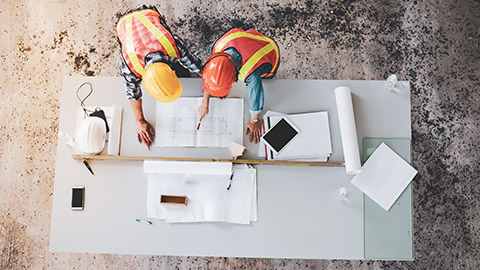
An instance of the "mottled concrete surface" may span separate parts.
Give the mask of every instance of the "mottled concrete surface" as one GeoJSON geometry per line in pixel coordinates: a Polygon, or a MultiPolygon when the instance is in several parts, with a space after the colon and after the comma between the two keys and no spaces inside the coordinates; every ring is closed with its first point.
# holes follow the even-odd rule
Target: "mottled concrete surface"
{"type": "Polygon", "coordinates": [[[281,64],[277,78],[300,79],[343,79],[380,80],[392,73],[412,82],[412,160],[419,173],[414,182],[414,220],[415,262],[288,260],[78,254],[52,253],[48,251],[55,157],[62,78],[70,75],[117,76],[119,51],[114,34],[114,25],[120,13],[144,3],[133,1],[111,1],[21,0],[3,2],[0,11],[0,59],[1,63],[0,106],[0,269],[92,269],[103,268],[218,269],[222,268],[257,269],[480,269],[480,173],[479,169],[480,61],[480,1],[371,1],[367,2],[345,1],[152,1],[166,17],[172,29],[180,35],[202,59],[206,59],[209,44],[230,27],[254,27],[277,40],[281,52],[281,64]]]}

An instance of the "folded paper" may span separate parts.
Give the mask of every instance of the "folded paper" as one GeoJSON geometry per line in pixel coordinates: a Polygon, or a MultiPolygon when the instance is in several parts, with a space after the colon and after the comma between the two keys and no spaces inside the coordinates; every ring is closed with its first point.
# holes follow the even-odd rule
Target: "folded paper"
{"type": "Polygon", "coordinates": [[[362,171],[353,178],[351,182],[373,200],[383,208],[388,211],[417,173],[417,171],[385,144],[383,142],[369,158],[362,167],[362,171]]]}

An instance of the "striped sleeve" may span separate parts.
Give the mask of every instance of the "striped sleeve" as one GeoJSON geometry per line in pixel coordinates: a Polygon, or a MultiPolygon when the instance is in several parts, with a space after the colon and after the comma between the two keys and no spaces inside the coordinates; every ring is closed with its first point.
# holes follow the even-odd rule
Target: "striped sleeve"
{"type": "Polygon", "coordinates": [[[183,41],[178,36],[174,35],[173,36],[178,50],[180,55],[180,57],[178,61],[183,67],[187,69],[192,73],[197,73],[201,72],[201,62],[198,57],[197,57],[188,49],[183,41]]]}
{"type": "Polygon", "coordinates": [[[137,77],[128,67],[123,57],[121,57],[121,62],[119,68],[120,72],[124,79],[126,87],[126,91],[127,99],[132,100],[138,100],[142,98],[142,93],[140,84],[142,79],[137,77]]]}

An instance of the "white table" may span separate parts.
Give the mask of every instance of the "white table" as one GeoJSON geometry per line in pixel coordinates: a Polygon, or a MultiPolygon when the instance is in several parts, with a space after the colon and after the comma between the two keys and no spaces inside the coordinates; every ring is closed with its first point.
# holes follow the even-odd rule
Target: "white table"
{"type": "MultiPolygon", "coordinates": [[[[92,161],[91,166],[96,176],[91,175],[81,162],[71,158],[72,150],[67,146],[59,142],[57,149],[55,181],[50,243],[50,250],[56,252],[75,252],[166,255],[328,259],[365,259],[364,214],[364,195],[350,183],[352,176],[345,175],[345,167],[301,167],[262,165],[256,166],[258,174],[258,221],[249,226],[218,223],[186,224],[170,224],[163,221],[154,221],[154,226],[136,223],[133,218],[146,218],[146,175],[142,172],[142,161],[92,161]],[[86,187],[85,210],[73,212],[70,207],[71,189],[73,185],[82,185],[86,187]],[[349,190],[347,202],[335,200],[335,191],[344,186],[349,190]]],[[[329,111],[333,151],[331,161],[344,161],[333,89],[339,85],[351,86],[360,148],[363,137],[392,138],[410,138],[410,107],[408,83],[403,83],[401,91],[389,92],[383,89],[384,82],[367,81],[265,80],[264,84],[265,92],[265,109],[288,113],[329,111]]],[[[229,158],[228,150],[224,148],[154,148],[148,152],[145,146],[137,144],[132,111],[124,92],[123,78],[111,77],[65,77],[60,112],[60,130],[73,135],[75,127],[75,115],[80,106],[74,92],[81,83],[88,81],[93,84],[94,92],[86,102],[86,106],[108,106],[115,105],[124,107],[121,147],[121,156],[160,156],[229,158]]],[[[201,96],[201,79],[181,79],[184,90],[183,96],[201,96]]],[[[145,92],[143,104],[146,118],[150,123],[155,124],[155,100],[145,92]]],[[[257,145],[251,144],[246,135],[243,142],[247,148],[246,158],[256,158],[257,145]]],[[[243,84],[236,83],[229,96],[246,98],[246,91],[243,84]]],[[[397,254],[394,247],[392,259],[411,259],[412,250],[406,248],[397,254]]],[[[411,227],[397,229],[401,231],[409,230],[406,242],[411,244],[411,227]]],[[[395,214],[401,218],[411,220],[411,213],[395,214]]],[[[248,119],[248,103],[245,99],[245,123],[248,119]]],[[[381,243],[387,248],[396,243],[381,243]]]]}

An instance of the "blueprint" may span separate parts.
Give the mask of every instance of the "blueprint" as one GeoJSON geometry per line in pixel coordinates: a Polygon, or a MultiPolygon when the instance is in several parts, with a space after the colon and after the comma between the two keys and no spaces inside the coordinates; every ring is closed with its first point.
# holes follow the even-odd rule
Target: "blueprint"
{"type": "Polygon", "coordinates": [[[156,113],[156,117],[155,146],[160,147],[228,147],[233,142],[243,145],[243,99],[233,98],[229,98],[221,100],[217,98],[210,98],[209,113],[203,119],[199,128],[197,131],[198,119],[197,109],[203,98],[185,97],[177,99],[174,103],[165,103],[157,102],[156,113]]]}

